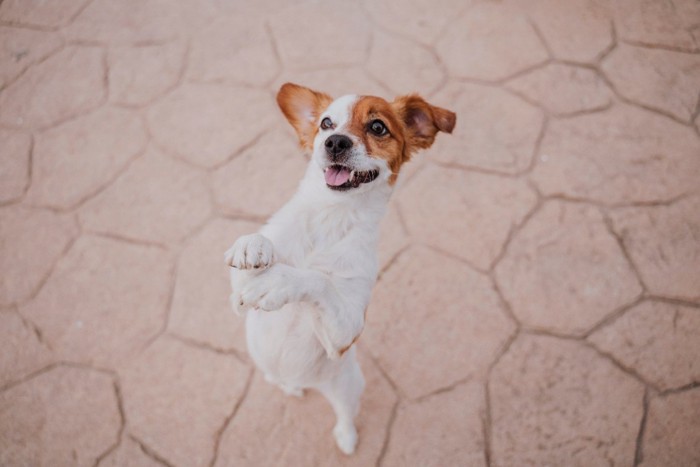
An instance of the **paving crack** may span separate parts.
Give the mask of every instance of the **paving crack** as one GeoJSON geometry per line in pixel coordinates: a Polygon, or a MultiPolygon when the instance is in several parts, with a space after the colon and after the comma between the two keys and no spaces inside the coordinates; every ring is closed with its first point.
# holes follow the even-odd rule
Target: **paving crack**
{"type": "Polygon", "coordinates": [[[248,142],[230,154],[226,159],[211,166],[204,168],[209,172],[213,172],[221,168],[240,156],[247,151],[258,144],[268,133],[268,130],[262,130],[257,134],[248,142]]]}
{"type": "Polygon", "coordinates": [[[389,419],[386,426],[385,435],[384,441],[380,452],[376,462],[376,467],[380,467],[388,451],[388,447],[391,439],[391,434],[395,420],[396,420],[398,409],[400,403],[400,399],[394,403],[391,411],[389,419]]]}
{"type": "Polygon", "coordinates": [[[581,341],[584,345],[593,350],[600,356],[606,359],[619,369],[646,387],[651,388],[658,392],[660,390],[655,385],[646,380],[633,369],[620,362],[611,354],[598,348],[590,341],[583,339],[576,339],[581,341]]]}
{"type": "Polygon", "coordinates": [[[53,352],[54,350],[50,344],[45,338],[43,332],[33,321],[26,317],[15,307],[15,312],[23,323],[35,336],[37,340],[42,346],[46,347],[49,351],[53,352]]]}
{"type": "Polygon", "coordinates": [[[613,19],[610,20],[611,34],[612,40],[610,44],[602,51],[598,55],[595,60],[596,65],[600,65],[605,58],[617,48],[618,44],[618,39],[617,30],[613,19]]]}
{"type": "Polygon", "coordinates": [[[102,80],[102,84],[104,88],[105,96],[105,104],[109,103],[110,99],[110,82],[109,77],[110,73],[109,58],[110,49],[109,45],[105,45],[102,49],[103,53],[102,54],[103,73],[102,80]]]}
{"type": "Polygon", "coordinates": [[[484,275],[488,275],[489,270],[485,268],[478,266],[469,260],[455,254],[450,251],[441,249],[440,247],[430,244],[421,242],[417,244],[426,248],[442,256],[450,258],[467,266],[471,269],[484,275]]]}
{"type": "Polygon", "coordinates": [[[245,213],[241,212],[241,213],[232,214],[227,212],[228,213],[217,213],[220,218],[229,220],[234,221],[243,221],[260,224],[265,224],[269,217],[268,215],[263,216],[255,214],[245,213]]]}
{"type": "Polygon", "coordinates": [[[649,406],[650,396],[650,392],[648,388],[646,388],[643,398],[643,411],[638,432],[636,439],[635,449],[634,464],[635,467],[639,465],[643,462],[643,441],[646,428],[649,406]]]}
{"type": "Polygon", "coordinates": [[[509,352],[511,347],[520,335],[525,331],[519,326],[508,338],[502,345],[493,361],[489,365],[486,372],[486,381],[490,381],[491,374],[494,369],[505,355],[509,352]]]}
{"type": "MultiPolygon", "coordinates": [[[[90,201],[98,196],[109,188],[130,168],[133,163],[144,155],[148,147],[148,137],[143,145],[130,159],[125,162],[123,166],[116,171],[99,187],[82,196],[77,202],[66,208],[60,207],[40,205],[29,205],[32,207],[44,209],[57,213],[68,213],[77,211],[90,201]]],[[[84,117],[96,111],[95,110],[79,116],[84,117]]],[[[144,131],[146,129],[144,124],[144,131]]]]}
{"type": "Polygon", "coordinates": [[[74,14],[62,27],[63,28],[70,26],[94,1],[95,0],[88,0],[84,2],[84,3],[74,14]]]}
{"type": "Polygon", "coordinates": [[[8,390],[25,383],[43,374],[60,367],[66,367],[92,371],[104,374],[112,378],[113,380],[117,378],[116,372],[110,369],[97,367],[87,364],[77,362],[65,361],[54,361],[35,371],[29,373],[15,380],[0,386],[0,393],[8,390]]]}
{"type": "Polygon", "coordinates": [[[172,92],[184,83],[190,59],[191,51],[191,41],[187,39],[183,43],[182,59],[182,63],[181,67],[178,71],[178,75],[173,85],[167,88],[148,102],[145,106],[150,106],[172,92]]]}
{"type": "Polygon", "coordinates": [[[268,38],[270,42],[271,49],[276,63],[276,68],[275,72],[271,78],[266,82],[265,82],[263,87],[267,87],[272,86],[275,81],[283,74],[284,70],[284,65],[279,51],[279,47],[277,42],[274,36],[272,28],[268,21],[263,22],[263,27],[268,38]]]}
{"type": "Polygon", "coordinates": [[[379,362],[372,353],[368,349],[363,346],[361,347],[358,344],[358,348],[361,348],[362,351],[372,362],[379,372],[389,385],[397,398],[398,399],[403,399],[404,397],[401,390],[396,383],[388,374],[379,362]]]}
{"type": "Polygon", "coordinates": [[[634,201],[610,203],[589,198],[572,196],[562,193],[554,193],[543,195],[542,196],[545,201],[556,200],[572,203],[585,204],[604,209],[633,208],[669,206],[679,201],[683,200],[696,194],[695,192],[691,191],[665,199],[649,201],[634,201]]]}
{"type": "Polygon", "coordinates": [[[117,402],[117,407],[120,419],[120,425],[117,437],[116,442],[105,451],[98,457],[93,465],[96,467],[108,456],[113,452],[119,448],[123,440],[123,436],[126,426],[126,419],[121,388],[116,373],[113,377],[113,386],[115,395],[117,402]]]}
{"type": "Polygon", "coordinates": [[[509,247],[517,235],[521,232],[534,216],[541,208],[544,204],[546,202],[538,197],[538,199],[534,206],[524,216],[520,222],[512,224],[499,251],[495,256],[488,268],[486,270],[486,274],[494,274],[492,282],[497,283],[495,275],[495,271],[498,265],[506,255],[509,247]]]}
{"type": "MultiPolygon", "coordinates": [[[[182,49],[182,62],[174,83],[155,94],[147,101],[136,104],[117,102],[110,103],[111,106],[132,110],[147,111],[149,107],[165,97],[181,85],[184,81],[185,69],[187,65],[190,48],[189,40],[182,41],[175,39],[173,40],[162,40],[144,41],[135,43],[133,47],[138,48],[143,47],[166,46],[174,43],[180,45],[182,49]]],[[[149,140],[152,139],[151,134],[149,131],[149,140]]],[[[146,119],[146,117],[142,115],[142,118],[146,119]]]]}
{"type": "Polygon", "coordinates": [[[437,64],[439,69],[441,73],[441,80],[435,87],[431,92],[426,93],[427,96],[431,98],[437,94],[444,89],[448,85],[449,81],[449,71],[446,64],[438,53],[433,46],[425,46],[426,48],[437,64]]]}
{"type": "Polygon", "coordinates": [[[157,248],[163,251],[167,251],[170,249],[165,245],[157,242],[129,237],[114,233],[109,232],[97,231],[86,230],[85,234],[94,236],[98,237],[107,238],[116,241],[138,246],[144,247],[148,247],[157,248]]]}
{"type": "Polygon", "coordinates": [[[553,114],[553,117],[559,119],[568,119],[588,115],[605,113],[613,108],[614,104],[613,100],[611,100],[603,105],[599,106],[567,113],[563,113],[553,114]]]}
{"type": "Polygon", "coordinates": [[[698,93],[698,98],[695,109],[694,110],[692,114],[690,119],[691,121],[695,121],[700,115],[700,93],[698,93]]]}
{"type": "MultiPolygon", "coordinates": [[[[68,253],[81,235],[79,226],[76,226],[76,234],[66,242],[66,245],[60,253],[55,259],[45,273],[40,279],[36,286],[27,297],[14,303],[9,305],[19,306],[23,305],[35,299],[48,281],[52,276],[58,264],[68,253]]],[[[74,218],[73,221],[77,224],[74,218]]]]}
{"type": "Polygon", "coordinates": [[[30,134],[30,143],[28,155],[27,174],[27,182],[24,187],[21,195],[18,200],[20,200],[24,198],[31,187],[33,182],[34,172],[34,161],[35,157],[34,153],[35,149],[35,138],[34,134],[30,134]]]}
{"type": "Polygon", "coordinates": [[[68,39],[66,44],[70,46],[81,47],[104,47],[108,45],[108,43],[100,40],[94,40],[78,38],[76,39],[68,39]]]}
{"type": "Polygon", "coordinates": [[[460,170],[466,172],[470,172],[510,179],[516,179],[526,173],[526,171],[521,171],[511,172],[475,166],[467,164],[463,164],[452,162],[438,161],[436,160],[431,162],[432,165],[443,168],[460,170]]]}
{"type": "Polygon", "coordinates": [[[555,54],[553,53],[552,49],[549,44],[539,27],[536,23],[532,18],[528,18],[528,22],[544,48],[546,51],[549,58],[553,59],[555,54]]]}
{"type": "Polygon", "coordinates": [[[493,462],[492,445],[493,447],[492,432],[492,414],[490,388],[490,381],[488,377],[484,384],[484,388],[485,408],[482,420],[482,435],[484,439],[484,456],[486,465],[491,466],[493,462]]]}
{"type": "Polygon", "coordinates": [[[251,368],[249,372],[245,387],[241,396],[235,405],[231,413],[226,418],[222,426],[217,431],[215,435],[214,450],[212,459],[209,464],[209,467],[214,467],[219,455],[220,444],[223,434],[235,417],[238,411],[246,398],[251,387],[255,372],[255,369],[251,368]]]}
{"type": "MultiPolygon", "coordinates": [[[[47,61],[51,58],[57,55],[65,49],[67,45],[62,39],[60,45],[55,49],[45,55],[45,56],[26,66],[13,78],[8,81],[4,82],[0,87],[0,92],[2,92],[19,80],[31,69],[47,61]]],[[[15,127],[2,125],[3,128],[11,128],[16,129],[15,127]]],[[[18,26],[9,25],[5,24],[5,26],[17,27],[18,26]]],[[[1,22],[0,26],[4,26],[1,22]]]]}
{"type": "Polygon", "coordinates": [[[700,309],[700,301],[690,301],[685,299],[681,299],[673,297],[667,297],[650,293],[650,294],[645,295],[645,298],[651,300],[662,302],[672,305],[677,305],[699,309],[700,309]]]}
{"type": "Polygon", "coordinates": [[[511,95],[517,99],[521,100],[527,104],[537,108],[543,113],[545,118],[550,118],[558,115],[550,112],[546,107],[536,100],[532,99],[524,93],[518,90],[513,88],[508,85],[510,83],[506,83],[502,85],[503,91],[511,95]]]}
{"type": "Polygon", "coordinates": [[[515,334],[522,328],[522,324],[516,315],[510,302],[506,298],[499,284],[496,280],[494,272],[490,271],[488,275],[493,285],[494,290],[503,309],[505,313],[510,319],[513,323],[515,327],[515,334]]]}
{"type": "Polygon", "coordinates": [[[160,329],[149,339],[143,345],[138,352],[141,353],[151,346],[158,338],[165,334],[169,327],[171,310],[177,283],[177,268],[182,250],[179,248],[172,259],[169,272],[170,282],[170,286],[164,312],[163,323],[160,329]]]}
{"type": "Polygon", "coordinates": [[[491,82],[498,86],[502,86],[508,82],[531,73],[537,70],[545,67],[555,62],[552,58],[548,58],[534,64],[521,69],[505,77],[492,81],[491,82]]]}
{"type": "Polygon", "coordinates": [[[598,348],[591,342],[581,336],[571,335],[565,335],[547,330],[543,329],[523,328],[520,333],[535,336],[544,336],[557,339],[578,342],[592,350],[601,357],[607,360],[621,371],[641,383],[644,387],[651,388],[658,392],[658,388],[653,384],[646,380],[633,369],[619,362],[614,356],[607,352],[598,348]]]}
{"type": "MultiPolygon", "coordinates": [[[[413,169],[408,173],[402,176],[400,170],[398,176],[399,178],[397,182],[394,187],[394,193],[401,190],[413,180],[420,173],[424,171],[428,166],[435,165],[434,162],[427,158],[422,158],[417,160],[412,158],[407,162],[410,164],[415,164],[415,169],[413,169]]],[[[391,199],[395,196],[392,192],[391,199]]],[[[398,206],[398,203],[395,204],[398,206]]]]}
{"type": "MultiPolygon", "coordinates": [[[[368,34],[368,38],[367,43],[365,47],[363,61],[363,69],[367,65],[371,56],[372,51],[375,46],[376,39],[375,36],[377,28],[369,28],[368,34]]],[[[367,20],[371,23],[371,18],[369,17],[368,13],[364,8],[360,8],[360,10],[367,20]]]]}
{"type": "Polygon", "coordinates": [[[399,221],[399,226],[403,234],[409,239],[411,235],[408,226],[407,222],[400,204],[395,202],[394,208],[399,221]]]}
{"type": "Polygon", "coordinates": [[[649,42],[626,39],[622,39],[623,40],[619,41],[625,44],[637,47],[642,48],[673,52],[686,54],[693,55],[700,55],[700,48],[696,47],[692,48],[686,48],[669,45],[650,43],[649,42]]]}
{"type": "Polygon", "coordinates": [[[436,47],[437,43],[446,35],[451,26],[460,20],[466,15],[469,10],[474,8],[478,6],[480,2],[461,2],[463,3],[447,21],[436,35],[432,41],[427,44],[432,47],[436,47]]]}
{"type": "Polygon", "coordinates": [[[643,280],[638,266],[629,253],[622,235],[615,230],[613,220],[604,209],[598,209],[603,219],[606,228],[609,234],[615,239],[629,266],[634,273],[636,279],[641,288],[643,294],[648,292],[647,288],[643,280]]]}
{"type": "Polygon", "coordinates": [[[582,339],[588,339],[589,337],[602,329],[611,325],[624,315],[632,308],[647,300],[645,294],[641,293],[638,297],[631,302],[621,306],[607,315],[601,320],[580,336],[582,339]]]}
{"type": "Polygon", "coordinates": [[[523,325],[522,329],[522,333],[535,336],[542,336],[565,340],[575,340],[579,341],[583,339],[582,335],[578,334],[569,334],[557,331],[543,327],[532,326],[528,325],[523,325]]]}
{"type": "Polygon", "coordinates": [[[148,446],[142,441],[135,436],[130,433],[129,438],[137,444],[142,452],[148,457],[158,463],[167,467],[176,467],[161,456],[154,450],[148,446]]]}
{"type": "MultiPolygon", "coordinates": [[[[104,94],[98,102],[85,108],[51,122],[47,124],[34,126],[31,127],[32,131],[39,132],[54,128],[82,117],[95,112],[107,104],[107,91],[105,88],[104,94]]],[[[104,46],[95,44],[78,45],[69,43],[59,48],[52,53],[48,55],[46,59],[37,62],[31,65],[20,75],[15,78],[12,82],[16,81],[30,69],[44,62],[50,58],[64,50],[69,46],[80,46],[90,48],[95,48],[100,49],[101,55],[101,59],[104,64],[106,53],[104,46]]],[[[10,128],[17,129],[25,129],[20,127],[10,126],[10,128]]],[[[8,85],[12,83],[5,83],[8,85]]],[[[6,86],[1,89],[4,90],[6,86]]]]}
{"type": "Polygon", "coordinates": [[[390,269],[407,250],[411,248],[410,243],[400,249],[389,259],[384,267],[380,269],[377,275],[376,283],[380,280],[385,273],[390,269]]]}
{"type": "Polygon", "coordinates": [[[245,354],[238,350],[233,348],[226,348],[218,347],[209,343],[183,336],[169,331],[166,335],[180,342],[185,345],[221,355],[232,356],[245,365],[250,365],[250,361],[245,354]]]}
{"type": "Polygon", "coordinates": [[[57,362],[53,362],[35,371],[31,372],[27,374],[22,377],[4,384],[5,385],[0,386],[0,393],[1,393],[20,385],[33,379],[62,365],[57,362]]]}
{"type": "Polygon", "coordinates": [[[503,89],[502,87],[504,83],[497,81],[491,81],[483,79],[477,78],[458,76],[451,76],[450,74],[449,79],[451,82],[472,84],[476,85],[489,87],[499,89],[503,89]]]}
{"type": "Polygon", "coordinates": [[[34,31],[45,32],[55,32],[59,30],[60,26],[55,27],[27,24],[16,21],[1,20],[0,23],[0,27],[11,27],[19,29],[25,29],[34,31]]]}
{"type": "Polygon", "coordinates": [[[615,85],[600,67],[596,67],[600,76],[604,81],[618,100],[624,103],[665,118],[669,119],[686,127],[696,129],[692,120],[684,120],[662,109],[630,99],[621,94],[615,85]]]}
{"type": "Polygon", "coordinates": [[[529,175],[534,169],[537,163],[538,157],[540,153],[542,144],[543,141],[550,124],[550,119],[545,112],[542,122],[542,125],[539,133],[535,141],[532,154],[528,166],[525,170],[520,173],[520,175],[529,175]]]}
{"type": "Polygon", "coordinates": [[[676,394],[695,389],[700,387],[700,381],[694,381],[679,387],[667,389],[659,393],[659,397],[665,397],[669,395],[676,394]]]}
{"type": "Polygon", "coordinates": [[[412,399],[410,399],[410,402],[415,403],[419,403],[429,399],[435,396],[443,394],[448,393],[465,384],[475,379],[475,375],[471,374],[466,377],[460,379],[450,384],[431,391],[427,393],[412,399]]]}
{"type": "Polygon", "coordinates": [[[178,163],[182,164],[196,171],[206,172],[211,168],[203,165],[198,165],[175,151],[160,143],[157,139],[153,137],[150,128],[148,129],[149,139],[149,144],[156,148],[160,152],[166,156],[174,160],[178,163]]]}

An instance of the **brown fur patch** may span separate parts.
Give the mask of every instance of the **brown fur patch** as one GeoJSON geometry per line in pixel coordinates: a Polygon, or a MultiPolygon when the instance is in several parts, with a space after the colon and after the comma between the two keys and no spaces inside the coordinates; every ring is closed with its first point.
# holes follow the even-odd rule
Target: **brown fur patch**
{"type": "Polygon", "coordinates": [[[300,144],[303,148],[312,149],[314,139],[318,131],[318,119],[322,112],[329,106],[333,99],[327,94],[314,91],[308,88],[291,83],[285,83],[280,89],[277,95],[277,101],[280,108],[297,133],[300,144]]]}
{"type": "Polygon", "coordinates": [[[353,108],[349,131],[360,139],[366,148],[369,155],[385,160],[392,172],[389,182],[391,184],[395,183],[401,166],[411,156],[404,151],[405,141],[405,127],[390,104],[382,98],[371,96],[363,96],[358,100],[353,108]],[[376,136],[368,131],[368,125],[375,119],[381,120],[387,127],[389,134],[382,136],[376,136]]]}
{"type": "Polygon", "coordinates": [[[451,133],[454,128],[456,121],[456,115],[451,111],[431,105],[418,95],[412,94],[413,95],[402,96],[395,99],[392,105],[396,112],[404,123],[407,131],[407,145],[410,152],[420,149],[425,149],[429,147],[433,144],[436,134],[440,131],[451,133]]]}
{"type": "Polygon", "coordinates": [[[396,181],[401,166],[410,159],[412,154],[418,150],[430,147],[434,141],[437,132],[441,131],[451,133],[456,122],[456,115],[452,112],[429,104],[418,95],[399,96],[394,102],[390,103],[381,98],[372,96],[363,96],[358,100],[353,109],[349,131],[360,138],[371,156],[383,159],[387,162],[392,172],[388,182],[393,185],[396,181]],[[389,135],[377,136],[368,131],[368,125],[375,119],[382,120],[389,131],[389,135]]]}

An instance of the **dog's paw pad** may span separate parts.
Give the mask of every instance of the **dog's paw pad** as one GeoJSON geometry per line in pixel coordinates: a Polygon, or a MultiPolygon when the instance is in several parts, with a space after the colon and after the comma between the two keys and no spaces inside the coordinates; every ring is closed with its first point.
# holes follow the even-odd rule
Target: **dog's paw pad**
{"type": "Polygon", "coordinates": [[[251,234],[239,238],[234,244],[225,254],[225,262],[230,266],[239,269],[266,269],[274,263],[274,248],[272,242],[261,234],[251,234]]]}

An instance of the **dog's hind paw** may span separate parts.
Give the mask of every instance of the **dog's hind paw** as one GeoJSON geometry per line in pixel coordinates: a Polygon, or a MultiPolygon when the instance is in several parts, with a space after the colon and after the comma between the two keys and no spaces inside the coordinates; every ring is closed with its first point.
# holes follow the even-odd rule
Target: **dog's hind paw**
{"type": "Polygon", "coordinates": [[[229,250],[227,250],[224,256],[226,264],[237,269],[264,269],[269,267],[274,263],[275,259],[274,248],[272,242],[263,235],[256,233],[257,234],[246,235],[239,238],[229,250]]]}
{"type": "Polygon", "coordinates": [[[358,439],[358,434],[356,428],[351,424],[342,424],[338,423],[333,429],[333,433],[337,446],[344,454],[349,455],[354,454],[358,439]]]}
{"type": "Polygon", "coordinates": [[[286,395],[295,397],[299,398],[303,398],[305,393],[304,389],[299,387],[292,387],[284,385],[280,385],[280,386],[282,390],[286,395]]]}

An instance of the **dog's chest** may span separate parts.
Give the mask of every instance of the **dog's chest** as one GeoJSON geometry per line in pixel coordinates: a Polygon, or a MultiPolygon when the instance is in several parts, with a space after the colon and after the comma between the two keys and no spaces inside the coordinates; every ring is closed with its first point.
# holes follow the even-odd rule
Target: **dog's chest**
{"type": "Polygon", "coordinates": [[[279,225],[277,247],[286,262],[297,267],[312,267],[329,272],[338,272],[366,256],[375,256],[376,238],[376,226],[355,210],[335,208],[315,211],[300,212],[287,218],[286,225],[279,225]]]}

